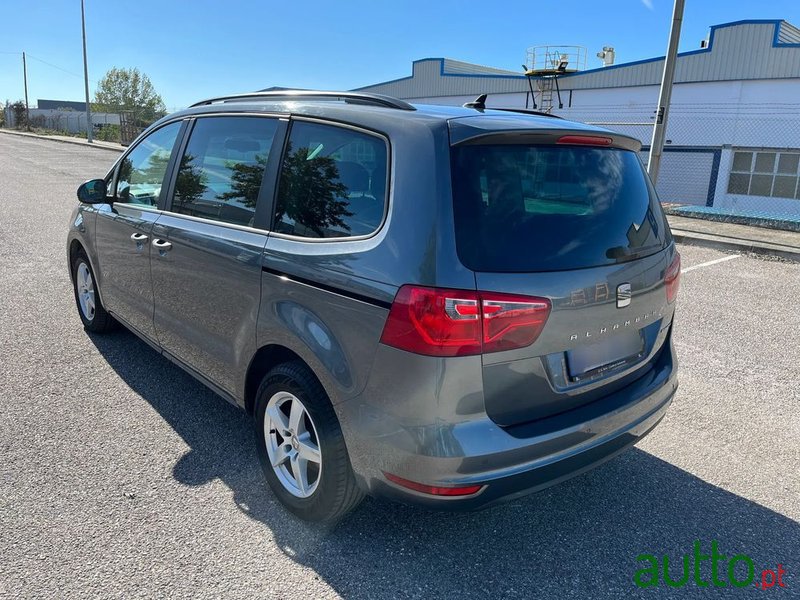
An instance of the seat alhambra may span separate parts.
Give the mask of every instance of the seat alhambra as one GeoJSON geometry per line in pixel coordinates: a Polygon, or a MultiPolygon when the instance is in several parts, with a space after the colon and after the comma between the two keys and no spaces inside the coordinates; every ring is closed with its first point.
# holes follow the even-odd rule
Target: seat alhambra
{"type": "Polygon", "coordinates": [[[625,135],[531,111],[491,110],[478,101],[462,107],[412,105],[390,97],[362,93],[289,91],[209,99],[154,123],[127,149],[106,175],[81,185],[66,245],[78,312],[86,330],[99,335],[120,323],[223,397],[253,415],[256,449],[272,493],[291,511],[307,520],[334,520],[356,506],[366,493],[444,509],[475,509],[538,490],[596,466],[636,443],[662,420],[678,385],[672,327],[681,263],[664,214],[639,157],[640,142],[625,135]]]}

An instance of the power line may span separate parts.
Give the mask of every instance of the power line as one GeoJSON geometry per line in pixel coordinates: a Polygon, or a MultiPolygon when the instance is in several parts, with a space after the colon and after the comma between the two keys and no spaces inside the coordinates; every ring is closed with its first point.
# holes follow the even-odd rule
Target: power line
{"type": "MultiPolygon", "coordinates": [[[[73,76],[83,79],[83,75],[78,74],[63,68],[59,66],[54,64],[32,55],[28,54],[27,56],[39,62],[56,69],[73,76]]],[[[89,80],[95,83],[99,83],[95,80],[89,80]]]]}

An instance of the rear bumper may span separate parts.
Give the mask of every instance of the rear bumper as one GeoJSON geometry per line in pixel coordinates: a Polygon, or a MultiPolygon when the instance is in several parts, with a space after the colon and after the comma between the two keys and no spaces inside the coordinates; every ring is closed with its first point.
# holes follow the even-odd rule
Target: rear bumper
{"type": "Polygon", "coordinates": [[[337,406],[354,470],[362,487],[372,494],[439,509],[468,510],[481,508],[543,489],[598,466],[638,442],[658,424],[665,414],[677,388],[677,361],[670,337],[650,372],[622,390],[585,406],[557,415],[519,426],[504,428],[497,425],[487,417],[467,419],[462,422],[400,423],[385,412],[376,415],[375,406],[360,398],[337,406]],[[412,481],[434,486],[456,487],[483,486],[480,491],[469,496],[444,497],[415,492],[388,481],[383,473],[390,473],[412,481]]]}

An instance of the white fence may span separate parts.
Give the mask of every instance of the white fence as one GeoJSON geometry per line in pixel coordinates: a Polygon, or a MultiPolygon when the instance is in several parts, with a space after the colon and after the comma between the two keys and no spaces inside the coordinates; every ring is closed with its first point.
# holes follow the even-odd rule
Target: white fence
{"type": "MultiPolygon", "coordinates": [[[[29,109],[30,122],[32,126],[74,133],[86,132],[87,128],[86,112],[69,111],[53,109],[29,109]]],[[[120,118],[118,114],[112,113],[92,113],[92,122],[95,129],[108,125],[120,125],[120,118]]],[[[6,127],[17,127],[14,111],[10,108],[6,108],[5,115],[6,127]]]]}

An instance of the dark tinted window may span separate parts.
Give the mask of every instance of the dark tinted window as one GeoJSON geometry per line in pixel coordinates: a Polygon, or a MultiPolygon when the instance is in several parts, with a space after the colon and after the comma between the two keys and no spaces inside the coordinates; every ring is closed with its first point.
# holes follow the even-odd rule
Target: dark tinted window
{"type": "Polygon", "coordinates": [[[349,237],[369,234],[375,231],[383,220],[386,196],[387,150],[384,139],[346,128],[296,121],[292,126],[290,137],[282,169],[275,216],[275,231],[311,238],[349,237]]]}
{"type": "Polygon", "coordinates": [[[452,149],[454,203],[458,253],[465,266],[477,271],[516,272],[562,270],[609,264],[656,252],[665,246],[669,239],[663,214],[637,155],[630,151],[584,147],[511,145],[466,145],[452,149]]]}
{"type": "Polygon", "coordinates": [[[181,126],[180,121],[165,126],[153,132],[140,142],[129,152],[121,162],[118,170],[116,192],[117,202],[155,206],[158,201],[171,153],[181,126]]]}
{"type": "Polygon", "coordinates": [[[258,195],[277,124],[276,119],[257,117],[208,117],[197,119],[179,167],[172,206],[174,212],[241,225],[252,226],[258,195]]]}

